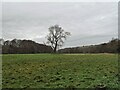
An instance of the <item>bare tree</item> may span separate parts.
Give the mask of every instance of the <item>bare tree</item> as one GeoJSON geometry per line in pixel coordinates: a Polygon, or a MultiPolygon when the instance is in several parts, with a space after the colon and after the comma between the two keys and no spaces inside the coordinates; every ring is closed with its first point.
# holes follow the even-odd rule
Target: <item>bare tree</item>
{"type": "Polygon", "coordinates": [[[56,53],[57,49],[62,46],[68,35],[69,37],[70,33],[71,32],[66,32],[58,25],[53,25],[55,26],[51,26],[49,29],[49,34],[47,36],[47,43],[50,44],[51,44],[51,46],[53,49],[54,53],[56,53]]]}

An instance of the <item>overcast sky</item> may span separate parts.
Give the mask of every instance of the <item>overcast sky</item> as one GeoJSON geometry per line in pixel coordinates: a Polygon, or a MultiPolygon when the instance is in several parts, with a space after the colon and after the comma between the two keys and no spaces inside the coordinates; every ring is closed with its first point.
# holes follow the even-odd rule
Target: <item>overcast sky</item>
{"type": "Polygon", "coordinates": [[[59,25],[66,31],[71,32],[71,36],[67,39],[63,47],[67,47],[78,46],[96,44],[107,42],[113,38],[114,36],[114,38],[118,37],[118,3],[116,2],[97,2],[99,3],[91,2],[78,2],[80,3],[74,2],[48,2],[42,3],[44,2],[15,2],[7,3],[9,2],[5,2],[1,5],[3,5],[2,10],[3,20],[2,24],[3,24],[2,34],[4,39],[15,39],[13,38],[22,39],[30,39],[40,43],[46,42],[45,37],[48,33],[48,28],[52,25],[58,24],[59,25]]]}

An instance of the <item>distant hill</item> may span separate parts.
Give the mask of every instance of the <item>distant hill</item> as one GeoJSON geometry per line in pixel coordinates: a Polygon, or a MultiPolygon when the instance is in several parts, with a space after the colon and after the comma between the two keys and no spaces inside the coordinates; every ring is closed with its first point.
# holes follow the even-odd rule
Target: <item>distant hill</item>
{"type": "MultiPolygon", "coordinates": [[[[42,53],[49,53],[53,52],[53,48],[52,50],[51,46],[49,46],[42,44],[37,43],[31,40],[22,40],[14,39],[10,41],[9,40],[5,41],[2,39],[0,39],[0,53],[7,54],[27,54],[42,53]]],[[[120,40],[116,39],[114,39],[106,43],[104,43],[97,45],[92,45],[79,47],[75,47],[60,49],[56,52],[61,53],[116,53],[120,52],[120,40]]]]}
{"type": "Polygon", "coordinates": [[[52,48],[49,46],[41,44],[39,44],[31,40],[19,40],[15,39],[10,41],[9,40],[5,41],[2,40],[1,44],[2,46],[2,53],[5,54],[20,54],[35,53],[51,53],[52,52],[52,48]]]}
{"type": "Polygon", "coordinates": [[[80,47],[76,47],[61,49],[57,51],[60,53],[118,53],[120,50],[120,45],[119,47],[120,43],[120,40],[116,39],[114,39],[108,42],[109,43],[104,43],[97,45],[84,46],[80,47]]]}

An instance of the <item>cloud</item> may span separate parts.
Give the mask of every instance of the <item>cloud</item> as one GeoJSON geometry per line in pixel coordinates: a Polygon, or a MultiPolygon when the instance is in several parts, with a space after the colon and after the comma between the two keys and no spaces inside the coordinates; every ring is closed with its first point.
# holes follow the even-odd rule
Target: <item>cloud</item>
{"type": "Polygon", "coordinates": [[[27,2],[16,3],[14,2],[10,3],[4,2],[3,5],[3,38],[6,39],[11,39],[15,38],[24,39],[31,39],[37,41],[35,42],[43,43],[44,40],[45,42],[45,37],[48,33],[48,29],[51,25],[58,24],[66,31],[67,31],[71,32],[72,36],[68,38],[65,44],[64,43],[64,47],[81,45],[94,44],[108,41],[109,40],[113,37],[117,37],[118,25],[118,14],[117,16],[118,11],[117,2],[91,2],[68,3],[63,2],[59,3],[55,2],[48,3],[50,2],[42,3],[44,2],[38,3],[34,3],[36,2],[31,3],[27,2]]]}

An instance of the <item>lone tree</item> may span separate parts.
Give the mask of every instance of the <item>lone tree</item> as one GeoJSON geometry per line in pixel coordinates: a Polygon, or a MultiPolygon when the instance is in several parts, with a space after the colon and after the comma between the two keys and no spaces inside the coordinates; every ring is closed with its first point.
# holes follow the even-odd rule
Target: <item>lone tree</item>
{"type": "Polygon", "coordinates": [[[54,53],[56,53],[57,49],[62,46],[68,35],[69,37],[70,33],[71,32],[66,32],[58,25],[53,25],[55,26],[51,26],[49,29],[49,34],[47,36],[47,43],[50,44],[51,44],[51,46],[53,49],[54,53]]]}

